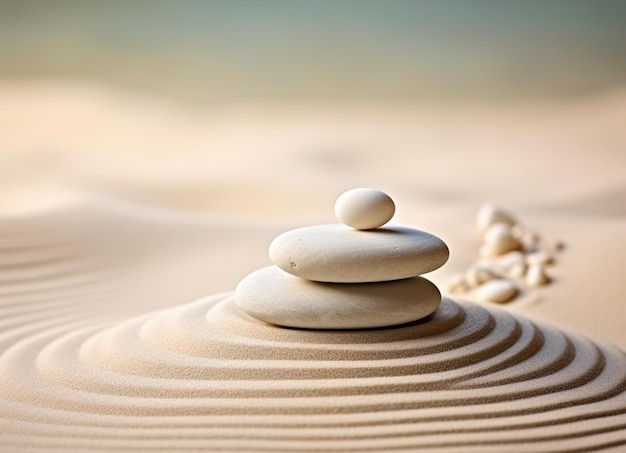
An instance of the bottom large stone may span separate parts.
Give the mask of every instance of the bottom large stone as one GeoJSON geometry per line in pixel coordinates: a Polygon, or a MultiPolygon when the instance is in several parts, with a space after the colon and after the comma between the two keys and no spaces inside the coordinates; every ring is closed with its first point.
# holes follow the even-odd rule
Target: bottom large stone
{"type": "Polygon", "coordinates": [[[426,279],[418,277],[394,281],[367,283],[324,283],[305,280],[287,273],[275,266],[269,266],[256,271],[250,274],[240,282],[235,291],[235,301],[244,312],[260,320],[276,325],[300,328],[319,329],[356,329],[384,327],[403,324],[421,319],[433,313],[441,303],[441,295],[436,286],[426,279]]]}

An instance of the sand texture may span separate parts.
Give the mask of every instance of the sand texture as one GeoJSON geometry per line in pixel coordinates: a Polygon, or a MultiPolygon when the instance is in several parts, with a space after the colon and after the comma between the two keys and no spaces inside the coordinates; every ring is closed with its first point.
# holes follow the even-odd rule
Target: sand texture
{"type": "Polygon", "coordinates": [[[430,318],[397,328],[348,332],[308,331],[275,327],[250,318],[238,310],[230,293],[201,298],[197,301],[133,316],[143,304],[133,302],[148,298],[155,308],[174,299],[158,287],[187,288],[190,301],[197,278],[163,271],[185,263],[191,246],[211,243],[210,238],[221,229],[234,240],[238,231],[206,222],[171,222],[138,207],[128,211],[104,204],[98,208],[78,206],[54,216],[2,224],[3,254],[2,282],[0,388],[3,417],[2,447],[7,451],[103,450],[112,451],[375,451],[429,449],[448,451],[502,451],[503,445],[518,451],[583,451],[626,443],[626,357],[620,349],[493,307],[446,299],[430,318]],[[172,263],[173,248],[184,257],[172,263]]]}
{"type": "Polygon", "coordinates": [[[286,108],[258,116],[250,111],[216,113],[176,108],[86,87],[37,85],[39,91],[4,82],[0,88],[0,120],[11,120],[12,129],[0,135],[0,169],[5,181],[0,190],[0,452],[382,451],[527,452],[625,451],[626,447],[626,281],[625,153],[626,99],[621,93],[568,105],[524,107],[512,113],[495,107],[465,113],[405,111],[390,116],[336,111],[299,116],[286,108]],[[442,237],[451,251],[447,265],[425,276],[441,289],[452,275],[465,270],[478,256],[473,216],[483,201],[502,202],[529,228],[567,245],[549,268],[551,284],[538,288],[522,286],[520,297],[508,304],[479,303],[447,293],[438,310],[427,318],[400,327],[354,331],[312,331],[275,327],[243,314],[234,303],[232,291],[244,276],[269,264],[268,247],[273,238],[288,229],[333,221],[334,198],[350,186],[379,186],[394,197],[398,210],[392,224],[419,228],[442,237]],[[32,135],[33,123],[43,125],[32,135]]]}

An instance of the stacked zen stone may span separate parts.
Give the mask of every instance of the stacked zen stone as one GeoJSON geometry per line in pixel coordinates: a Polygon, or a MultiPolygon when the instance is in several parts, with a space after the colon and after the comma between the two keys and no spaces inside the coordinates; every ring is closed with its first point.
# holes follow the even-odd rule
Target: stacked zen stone
{"type": "Polygon", "coordinates": [[[270,257],[275,265],[260,269],[245,277],[236,288],[235,300],[239,307],[248,314],[262,321],[283,326],[316,329],[352,329],[386,327],[415,321],[434,313],[441,301],[441,294],[435,285],[419,276],[438,268],[447,261],[449,254],[446,244],[435,236],[419,230],[396,226],[380,228],[394,216],[395,204],[385,193],[374,189],[359,188],[346,192],[339,197],[335,206],[336,215],[344,224],[319,225],[291,230],[277,237],[270,246],[270,257]]]}

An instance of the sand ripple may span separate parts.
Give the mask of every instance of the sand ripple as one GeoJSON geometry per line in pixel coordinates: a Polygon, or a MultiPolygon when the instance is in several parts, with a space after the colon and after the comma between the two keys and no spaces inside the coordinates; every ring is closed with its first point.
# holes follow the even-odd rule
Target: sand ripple
{"type": "MultiPolygon", "coordinates": [[[[110,269],[85,248],[58,246],[53,229],[39,242],[27,237],[22,241],[1,240],[0,285],[0,385],[1,445],[4,451],[409,451],[426,450],[475,452],[587,451],[626,444],[626,358],[622,350],[501,310],[446,298],[432,317],[400,327],[361,331],[308,331],[275,327],[250,318],[238,310],[230,293],[211,296],[197,301],[117,321],[76,311],[75,299],[107,302],[113,293],[110,269]]],[[[134,293],[129,289],[123,299],[129,304],[134,293]]]]}
{"type": "Polygon", "coordinates": [[[503,444],[514,444],[516,452],[544,450],[570,451],[626,442],[624,415],[626,411],[626,361],[622,351],[502,312],[446,299],[432,318],[398,328],[355,332],[309,332],[273,327],[240,314],[230,295],[218,295],[172,309],[134,318],[108,328],[76,325],[44,326],[14,342],[1,356],[1,388],[7,422],[2,442],[6,445],[128,450],[308,450],[454,449],[501,450],[503,444]]]}

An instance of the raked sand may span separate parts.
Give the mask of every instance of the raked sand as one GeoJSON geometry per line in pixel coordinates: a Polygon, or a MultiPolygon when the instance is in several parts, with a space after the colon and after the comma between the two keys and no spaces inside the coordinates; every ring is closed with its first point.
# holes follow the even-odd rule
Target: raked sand
{"type": "Polygon", "coordinates": [[[13,127],[0,134],[2,220],[0,224],[0,451],[477,451],[622,451],[626,446],[626,319],[624,308],[626,255],[626,153],[626,99],[620,92],[593,99],[512,108],[498,107],[369,111],[279,109],[222,111],[203,110],[138,99],[90,86],[43,84],[31,86],[6,82],[0,85],[0,119],[13,127]],[[334,197],[350,186],[382,187],[398,204],[394,222],[433,232],[447,241],[451,261],[427,277],[443,289],[447,280],[476,259],[479,244],[473,226],[475,211],[486,200],[498,202],[513,210],[527,227],[567,245],[550,269],[552,284],[541,288],[522,288],[521,298],[501,307],[448,295],[433,316],[398,328],[345,332],[278,328],[256,320],[237,310],[231,291],[246,274],[269,263],[266,250],[273,237],[290,228],[331,221],[334,197]]]}

